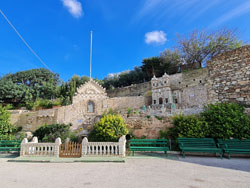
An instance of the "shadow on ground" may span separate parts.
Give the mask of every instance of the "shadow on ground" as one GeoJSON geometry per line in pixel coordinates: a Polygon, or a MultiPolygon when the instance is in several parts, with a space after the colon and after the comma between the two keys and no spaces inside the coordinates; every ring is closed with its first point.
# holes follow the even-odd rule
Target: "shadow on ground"
{"type": "Polygon", "coordinates": [[[181,155],[177,154],[168,154],[168,158],[164,153],[139,152],[135,152],[135,156],[130,155],[125,158],[157,158],[173,160],[179,161],[196,164],[208,166],[224,168],[243,171],[250,172],[250,158],[237,157],[233,157],[229,160],[228,158],[219,159],[221,158],[214,156],[189,156],[187,155],[184,159],[181,155]]]}
{"type": "Polygon", "coordinates": [[[4,154],[0,153],[0,160],[1,158],[6,159],[10,159],[19,157],[19,154],[4,154]]]}

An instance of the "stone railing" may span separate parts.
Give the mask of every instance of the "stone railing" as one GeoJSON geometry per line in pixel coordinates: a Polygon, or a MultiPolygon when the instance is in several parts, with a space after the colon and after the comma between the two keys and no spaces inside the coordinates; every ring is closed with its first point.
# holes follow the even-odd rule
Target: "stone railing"
{"type": "Polygon", "coordinates": [[[56,139],[55,143],[38,143],[38,139],[35,136],[31,142],[28,142],[27,138],[24,138],[21,144],[21,147],[20,156],[44,156],[59,157],[59,147],[61,143],[61,139],[59,138],[56,139]]]}
{"type": "Polygon", "coordinates": [[[119,142],[88,142],[88,139],[85,137],[82,142],[82,157],[87,156],[118,156],[125,157],[126,147],[126,138],[127,137],[123,136],[119,139],[119,142]]]}

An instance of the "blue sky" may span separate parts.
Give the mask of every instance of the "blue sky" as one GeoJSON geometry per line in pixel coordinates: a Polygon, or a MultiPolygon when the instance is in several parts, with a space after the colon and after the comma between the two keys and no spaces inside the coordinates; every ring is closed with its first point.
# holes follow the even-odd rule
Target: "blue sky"
{"type": "MultiPolygon", "coordinates": [[[[73,74],[82,75],[89,75],[90,31],[93,30],[93,76],[101,79],[109,73],[115,73],[131,69],[135,66],[141,65],[142,59],[147,57],[156,56],[166,48],[170,48],[175,46],[176,33],[185,34],[197,29],[205,29],[209,31],[224,27],[233,28],[238,28],[240,32],[240,39],[249,41],[250,37],[250,0],[35,0],[9,0],[0,2],[0,8],[26,41],[52,71],[58,73],[66,81],[71,78],[73,74]]],[[[35,68],[45,67],[29,50],[15,32],[0,14],[0,75],[35,68]]]]}

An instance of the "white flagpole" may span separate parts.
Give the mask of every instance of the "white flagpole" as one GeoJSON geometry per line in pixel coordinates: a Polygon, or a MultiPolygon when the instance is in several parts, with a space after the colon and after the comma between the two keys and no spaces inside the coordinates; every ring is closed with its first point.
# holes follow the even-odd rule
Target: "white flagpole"
{"type": "Polygon", "coordinates": [[[92,78],[91,79],[91,74],[92,60],[92,30],[91,33],[91,40],[90,53],[90,81],[92,78]]]}

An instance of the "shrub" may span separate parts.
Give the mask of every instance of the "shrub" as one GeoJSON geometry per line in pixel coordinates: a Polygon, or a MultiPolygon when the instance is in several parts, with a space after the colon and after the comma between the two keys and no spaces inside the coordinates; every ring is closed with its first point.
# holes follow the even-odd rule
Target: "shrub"
{"type": "Polygon", "coordinates": [[[36,101],[32,102],[34,101],[27,101],[25,106],[27,106],[25,107],[29,110],[37,110],[40,108],[38,107],[47,108],[52,108],[54,106],[61,106],[62,104],[62,100],[58,98],[56,100],[40,99],[36,99],[36,101]]]}
{"type": "Polygon", "coordinates": [[[216,104],[211,104],[205,107],[205,108],[204,112],[200,114],[203,119],[208,123],[209,127],[209,136],[213,138],[219,138],[228,139],[232,137],[241,139],[244,138],[250,138],[250,117],[245,114],[244,113],[244,107],[238,104],[232,103],[218,103],[216,104]]]}
{"type": "Polygon", "coordinates": [[[175,127],[168,128],[167,131],[161,131],[161,137],[169,137],[173,139],[177,139],[179,137],[188,137],[199,138],[206,137],[208,132],[208,126],[206,122],[202,120],[197,116],[191,115],[187,116],[181,115],[177,115],[172,118],[174,126],[175,127]]]}
{"type": "Polygon", "coordinates": [[[159,121],[163,120],[163,117],[158,117],[160,116],[155,115],[155,118],[159,120],[159,121]]]}
{"type": "Polygon", "coordinates": [[[16,139],[15,137],[15,133],[19,130],[14,126],[9,123],[9,121],[10,115],[7,109],[8,109],[8,107],[4,107],[0,105],[0,140],[14,140],[16,139]]]}
{"type": "Polygon", "coordinates": [[[118,114],[114,114],[108,113],[110,114],[105,114],[99,121],[99,122],[94,125],[93,129],[90,133],[89,136],[89,140],[92,141],[118,141],[118,140],[120,136],[128,134],[128,130],[126,126],[122,117],[118,114]]]}
{"type": "Polygon", "coordinates": [[[174,127],[165,130],[160,132],[160,136],[164,138],[169,137],[175,139],[179,137],[198,137],[221,138],[225,139],[234,138],[242,139],[246,138],[250,138],[250,117],[244,114],[244,107],[238,104],[232,103],[218,103],[216,104],[211,104],[205,107],[203,112],[198,116],[193,115],[189,116],[180,115],[172,117],[174,127]]]}
{"type": "Polygon", "coordinates": [[[130,113],[131,114],[133,110],[130,108],[128,108],[127,117],[130,117],[130,113]]]}
{"type": "Polygon", "coordinates": [[[60,137],[63,143],[65,141],[67,137],[76,139],[74,137],[72,134],[73,134],[70,130],[70,128],[71,124],[52,124],[48,125],[46,124],[40,127],[34,132],[34,136],[37,136],[40,141],[45,142],[53,142],[57,139],[56,138],[60,137]]]}

